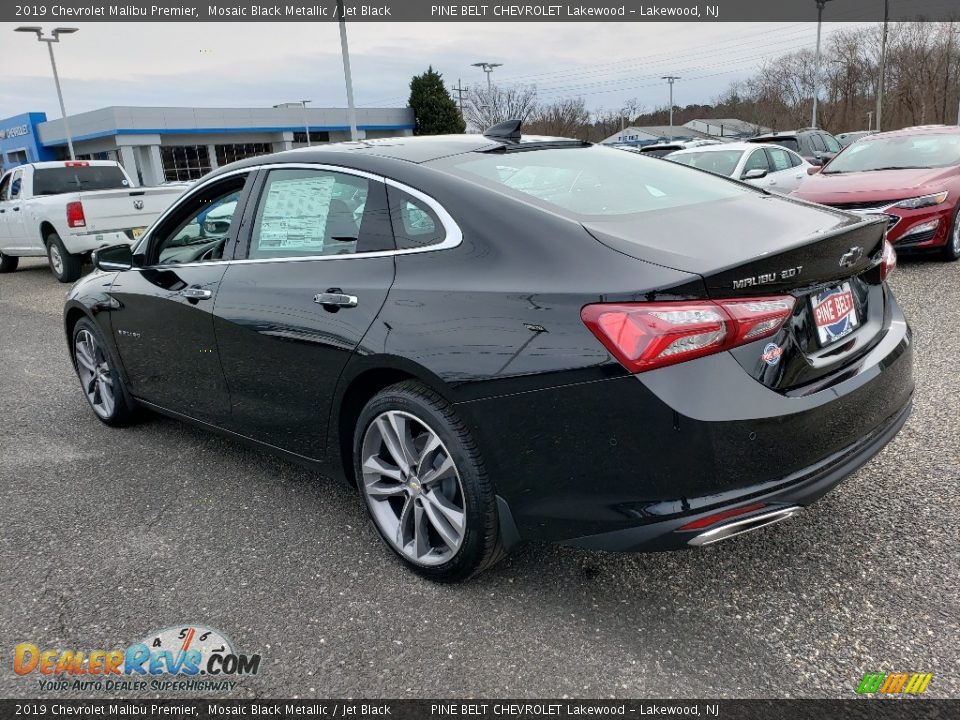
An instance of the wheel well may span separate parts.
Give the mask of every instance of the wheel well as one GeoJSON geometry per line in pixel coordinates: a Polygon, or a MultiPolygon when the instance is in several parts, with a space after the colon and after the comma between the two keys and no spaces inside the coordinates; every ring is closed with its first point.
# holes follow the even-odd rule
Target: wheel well
{"type": "Polygon", "coordinates": [[[407,380],[417,380],[416,375],[397,369],[382,368],[365,371],[353,379],[345,392],[340,404],[338,428],[338,434],[340,458],[345,476],[352,485],[356,482],[353,473],[353,443],[357,420],[364,407],[375,395],[388,386],[407,380]]]}
{"type": "Polygon", "coordinates": [[[73,334],[76,324],[83,318],[87,316],[81,309],[74,307],[67,312],[65,322],[68,345],[72,357],[73,353],[72,346],[73,334]]]}
{"type": "Polygon", "coordinates": [[[40,227],[40,232],[44,242],[44,245],[47,245],[47,240],[50,235],[56,233],[56,230],[51,223],[44,221],[40,227]]]}

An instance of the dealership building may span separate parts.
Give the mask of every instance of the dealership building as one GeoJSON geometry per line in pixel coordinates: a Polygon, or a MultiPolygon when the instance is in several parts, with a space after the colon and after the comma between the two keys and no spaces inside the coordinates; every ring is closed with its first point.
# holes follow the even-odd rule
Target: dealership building
{"type": "MultiPolygon", "coordinates": [[[[218,167],[247,157],[306,146],[308,132],[310,144],[350,140],[348,110],[340,108],[306,108],[297,103],[265,108],[110,107],[68,116],[76,159],[104,159],[119,161],[131,176],[143,186],[195,179],[218,167]]],[[[47,120],[45,113],[30,112],[0,120],[0,164],[6,169],[23,163],[68,158],[65,124],[62,119],[47,120]]],[[[358,108],[355,113],[359,139],[412,135],[414,126],[413,111],[408,108],[358,108]]]]}

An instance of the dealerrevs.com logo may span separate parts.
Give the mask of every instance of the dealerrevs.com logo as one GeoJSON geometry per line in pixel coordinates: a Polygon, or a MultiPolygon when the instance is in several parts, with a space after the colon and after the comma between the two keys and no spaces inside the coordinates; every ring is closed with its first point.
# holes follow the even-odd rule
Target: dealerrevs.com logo
{"type": "Polygon", "coordinates": [[[906,694],[914,695],[921,694],[926,690],[933,677],[933,673],[881,673],[866,673],[861,680],[856,690],[857,694],[881,694],[885,695],[906,694]]]}
{"type": "Polygon", "coordinates": [[[44,649],[33,643],[19,643],[14,650],[13,668],[16,676],[37,677],[40,690],[121,691],[230,691],[238,683],[234,678],[257,674],[262,655],[238,653],[225,635],[214,629],[198,625],[184,625],[169,628],[148,634],[144,639],[123,649],[44,649]]]}

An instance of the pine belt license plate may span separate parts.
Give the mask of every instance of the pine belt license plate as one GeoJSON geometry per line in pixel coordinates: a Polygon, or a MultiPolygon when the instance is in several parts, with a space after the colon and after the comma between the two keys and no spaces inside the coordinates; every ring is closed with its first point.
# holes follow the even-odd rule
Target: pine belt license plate
{"type": "Polygon", "coordinates": [[[811,305],[820,345],[826,346],[848,335],[860,325],[852,292],[849,283],[845,283],[839,286],[826,290],[811,298],[811,305]]]}

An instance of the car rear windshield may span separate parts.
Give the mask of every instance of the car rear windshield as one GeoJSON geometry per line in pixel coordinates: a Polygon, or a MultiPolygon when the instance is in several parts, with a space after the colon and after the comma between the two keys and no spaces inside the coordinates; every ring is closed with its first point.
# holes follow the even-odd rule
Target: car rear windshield
{"type": "Polygon", "coordinates": [[[739,150],[716,150],[712,151],[686,152],[668,156],[669,160],[724,176],[732,176],[743,152],[739,150]]]}
{"type": "Polygon", "coordinates": [[[937,168],[960,165],[960,133],[905,136],[895,136],[883,138],[866,137],[848,147],[824,168],[824,174],[836,174],[848,172],[873,171],[892,169],[937,168]]]}
{"type": "Polygon", "coordinates": [[[128,187],[128,181],[119,167],[115,166],[71,166],[73,167],[37,168],[34,173],[34,196],[53,195],[71,192],[95,190],[118,189],[128,187]]]}
{"type": "Polygon", "coordinates": [[[693,205],[730,198],[757,191],[676,164],[619,150],[594,146],[589,148],[544,149],[510,153],[473,154],[453,156],[434,163],[452,174],[569,216],[619,216],[693,205]]]}
{"type": "Polygon", "coordinates": [[[770,143],[782,146],[795,152],[800,152],[800,148],[798,140],[794,137],[773,137],[760,140],[758,142],[770,143]]]}

